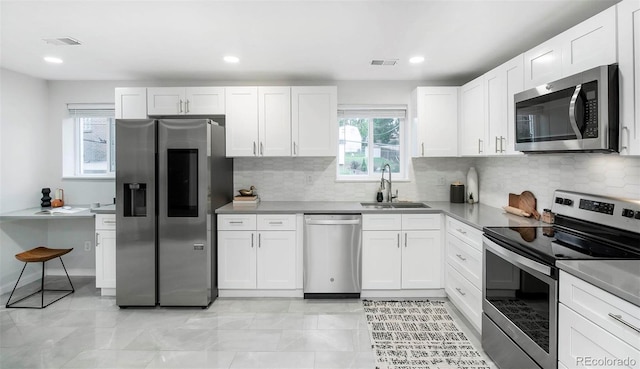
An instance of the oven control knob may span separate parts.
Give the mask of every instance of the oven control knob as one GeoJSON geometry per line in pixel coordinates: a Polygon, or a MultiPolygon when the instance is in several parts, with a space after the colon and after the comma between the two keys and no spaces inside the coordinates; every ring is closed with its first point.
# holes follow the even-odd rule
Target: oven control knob
{"type": "Polygon", "coordinates": [[[573,200],[566,198],[563,200],[563,204],[566,205],[571,206],[573,204],[573,200]]]}
{"type": "Polygon", "coordinates": [[[640,211],[636,211],[635,215],[635,219],[640,219],[640,211]]]}
{"type": "Polygon", "coordinates": [[[557,197],[555,199],[555,203],[559,204],[563,204],[563,198],[557,197]]]}
{"type": "Polygon", "coordinates": [[[623,209],[622,212],[622,216],[630,218],[633,218],[635,213],[633,210],[629,209],[623,209]]]}

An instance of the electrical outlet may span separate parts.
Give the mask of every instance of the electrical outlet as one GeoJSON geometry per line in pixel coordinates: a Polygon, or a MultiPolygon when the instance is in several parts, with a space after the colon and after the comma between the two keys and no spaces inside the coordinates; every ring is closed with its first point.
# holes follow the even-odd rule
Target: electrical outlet
{"type": "Polygon", "coordinates": [[[84,250],[86,251],[90,251],[91,249],[91,241],[85,241],[84,244],[84,250]]]}
{"type": "Polygon", "coordinates": [[[437,185],[440,186],[444,186],[446,182],[446,178],[443,176],[439,176],[437,179],[437,185]]]}
{"type": "Polygon", "coordinates": [[[306,185],[310,185],[313,184],[313,175],[310,173],[305,173],[305,183],[306,185]]]}

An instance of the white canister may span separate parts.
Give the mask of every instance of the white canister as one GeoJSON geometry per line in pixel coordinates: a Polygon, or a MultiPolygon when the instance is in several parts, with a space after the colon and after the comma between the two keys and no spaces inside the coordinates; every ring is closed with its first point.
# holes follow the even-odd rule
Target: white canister
{"type": "Polygon", "coordinates": [[[479,202],[478,181],[478,176],[476,171],[474,167],[470,167],[470,168],[467,174],[467,188],[466,201],[469,203],[475,203],[479,202]]]}

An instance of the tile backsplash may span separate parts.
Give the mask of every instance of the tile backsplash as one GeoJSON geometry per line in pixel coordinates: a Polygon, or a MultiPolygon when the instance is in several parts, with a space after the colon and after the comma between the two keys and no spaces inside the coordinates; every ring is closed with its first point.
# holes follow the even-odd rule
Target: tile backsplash
{"type": "MultiPolygon", "coordinates": [[[[394,181],[393,188],[398,189],[400,200],[416,200],[449,201],[449,184],[455,181],[466,183],[466,174],[470,166],[475,166],[479,175],[480,202],[495,207],[500,207],[507,204],[509,192],[519,193],[525,190],[531,191],[537,196],[539,209],[550,207],[554,189],[560,189],[640,199],[640,157],[623,157],[612,154],[579,154],[549,154],[503,157],[467,158],[422,158],[412,159],[409,167],[410,181],[394,181]],[[440,178],[444,178],[444,185],[438,184],[440,178]]],[[[255,185],[263,201],[374,201],[380,182],[336,182],[336,158],[235,158],[234,163],[234,175],[235,191],[255,185]],[[312,180],[307,184],[309,175],[312,180]]]]}

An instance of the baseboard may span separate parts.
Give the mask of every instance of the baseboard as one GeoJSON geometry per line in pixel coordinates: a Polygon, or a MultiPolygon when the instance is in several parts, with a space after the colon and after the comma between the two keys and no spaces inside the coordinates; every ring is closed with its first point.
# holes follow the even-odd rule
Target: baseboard
{"type": "Polygon", "coordinates": [[[290,290],[259,290],[223,289],[219,289],[218,293],[219,297],[236,297],[234,298],[243,297],[268,297],[291,298],[303,298],[304,294],[302,289],[290,290]]]}
{"type": "MultiPolygon", "coordinates": [[[[82,277],[95,277],[95,273],[96,273],[95,269],[79,268],[68,268],[67,271],[69,276],[82,277]]],[[[50,268],[52,269],[46,268],[46,275],[57,276],[64,276],[65,274],[64,269],[50,268]]]]}
{"type": "Polygon", "coordinates": [[[362,299],[369,298],[441,298],[447,296],[444,289],[426,289],[422,290],[364,290],[360,293],[362,299]]]}

